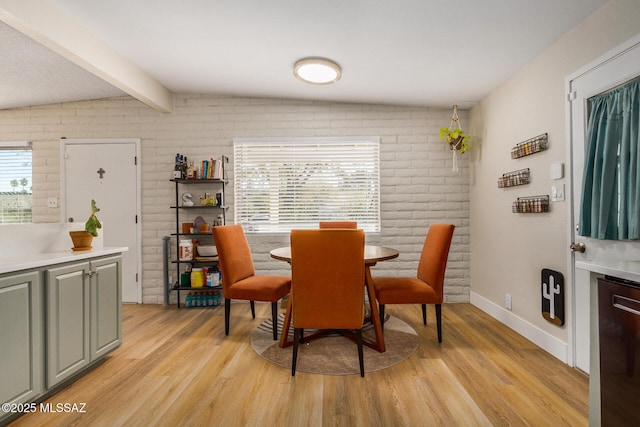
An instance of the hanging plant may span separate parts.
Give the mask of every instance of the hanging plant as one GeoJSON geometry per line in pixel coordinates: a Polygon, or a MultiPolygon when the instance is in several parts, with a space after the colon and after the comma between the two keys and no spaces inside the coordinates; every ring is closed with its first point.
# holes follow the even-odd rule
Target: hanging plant
{"type": "Polygon", "coordinates": [[[452,150],[459,150],[463,155],[471,147],[468,142],[472,137],[464,134],[466,133],[462,130],[457,128],[453,129],[444,127],[440,129],[440,139],[445,139],[445,142],[449,144],[452,150]]]}
{"type": "Polygon", "coordinates": [[[468,141],[472,138],[470,135],[465,135],[465,132],[461,129],[457,112],[458,108],[458,105],[453,105],[453,114],[449,128],[444,127],[440,129],[440,139],[444,139],[447,144],[449,144],[453,154],[453,160],[452,171],[456,173],[459,171],[457,159],[457,154],[458,150],[463,155],[467,150],[471,148],[468,141]]]}

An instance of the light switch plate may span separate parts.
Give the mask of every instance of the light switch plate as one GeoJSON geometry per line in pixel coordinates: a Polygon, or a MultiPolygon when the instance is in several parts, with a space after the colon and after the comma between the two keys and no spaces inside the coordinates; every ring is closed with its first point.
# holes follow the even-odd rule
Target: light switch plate
{"type": "Polygon", "coordinates": [[[554,180],[562,179],[564,176],[564,164],[562,163],[555,163],[551,165],[551,178],[554,180]]]}
{"type": "Polygon", "coordinates": [[[552,186],[551,195],[552,202],[553,201],[563,201],[565,200],[564,189],[564,184],[560,184],[552,186]]]}
{"type": "Polygon", "coordinates": [[[51,197],[47,199],[48,203],[48,207],[51,208],[57,208],[58,206],[58,202],[57,197],[51,197]]]}

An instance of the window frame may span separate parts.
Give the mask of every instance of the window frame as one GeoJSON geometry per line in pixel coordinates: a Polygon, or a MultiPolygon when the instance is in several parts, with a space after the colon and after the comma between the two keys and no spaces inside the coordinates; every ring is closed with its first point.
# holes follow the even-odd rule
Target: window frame
{"type": "MultiPolygon", "coordinates": [[[[289,233],[290,229],[317,228],[319,221],[357,221],[360,228],[371,233],[379,233],[381,228],[380,189],[380,136],[358,136],[354,137],[297,137],[275,138],[233,138],[234,164],[234,223],[243,225],[247,233],[264,234],[289,233]],[[271,166],[260,166],[266,173],[279,176],[262,196],[268,200],[267,207],[251,208],[248,199],[260,197],[259,193],[246,189],[249,178],[243,165],[254,160],[271,166]],[[291,181],[300,177],[295,173],[300,167],[307,171],[312,170],[315,165],[315,185],[327,183],[327,187],[315,190],[310,186],[299,192],[314,197],[310,204],[298,204],[303,197],[286,192],[285,196],[281,190],[285,184],[291,188],[291,181]],[[345,180],[353,182],[361,187],[358,191],[354,186],[352,196],[345,196],[343,190],[337,190],[336,185],[343,184],[345,180]],[[250,222],[251,213],[268,210],[265,222],[250,222]],[[341,196],[327,199],[325,211],[315,201],[332,192],[341,196]],[[300,215],[301,207],[308,209],[309,216],[300,215]],[[331,178],[325,181],[319,177],[326,174],[331,178]],[[334,159],[329,164],[327,159],[334,159]]],[[[256,170],[253,162],[248,171],[256,170]]],[[[262,215],[252,215],[258,218],[262,215]]]]}
{"type": "MultiPolygon", "coordinates": [[[[28,181],[26,176],[18,181],[18,185],[12,190],[2,190],[4,186],[0,186],[0,224],[9,224],[32,223],[33,219],[33,150],[32,143],[28,141],[0,141],[0,152],[14,151],[15,152],[30,152],[31,154],[29,163],[31,167],[29,172],[28,181]],[[10,212],[13,208],[15,211],[13,217],[10,212]],[[27,184],[22,185],[23,180],[27,180],[27,184]],[[6,208],[9,213],[4,212],[6,208]],[[29,184],[29,189],[25,188],[29,184]],[[23,189],[18,188],[21,185],[23,189]]],[[[18,165],[22,161],[16,160],[13,164],[5,165],[3,175],[13,173],[13,170],[19,171],[18,165]]]]}

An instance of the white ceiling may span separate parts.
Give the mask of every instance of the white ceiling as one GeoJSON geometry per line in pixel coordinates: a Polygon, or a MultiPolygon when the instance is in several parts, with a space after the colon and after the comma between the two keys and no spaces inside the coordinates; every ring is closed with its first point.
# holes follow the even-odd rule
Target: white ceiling
{"type": "MultiPolygon", "coordinates": [[[[120,0],[98,1],[74,0],[41,0],[21,4],[45,4],[58,9],[173,93],[196,93],[445,107],[457,103],[464,109],[481,99],[569,30],[604,4],[607,0],[377,0],[120,0]],[[306,56],[328,57],[340,64],[343,70],[342,80],[331,86],[305,85],[291,74],[295,61],[306,56]]],[[[63,58],[0,21],[0,109],[121,95],[131,90],[117,88],[88,72],[82,61],[63,58]]],[[[0,13],[4,4],[15,2],[0,0],[0,13]]]]}

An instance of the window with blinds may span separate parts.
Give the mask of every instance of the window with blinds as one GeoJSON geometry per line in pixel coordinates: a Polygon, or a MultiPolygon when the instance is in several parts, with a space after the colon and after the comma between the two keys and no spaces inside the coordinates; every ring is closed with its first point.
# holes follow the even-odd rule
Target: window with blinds
{"type": "Polygon", "coordinates": [[[5,223],[32,223],[32,152],[31,143],[27,142],[0,142],[0,224],[5,223]]]}
{"type": "Polygon", "coordinates": [[[358,227],[368,232],[380,232],[379,137],[351,138],[234,139],[234,211],[236,224],[242,224],[247,233],[271,233],[288,232],[292,229],[305,229],[317,228],[320,221],[358,221],[358,227]]]}

